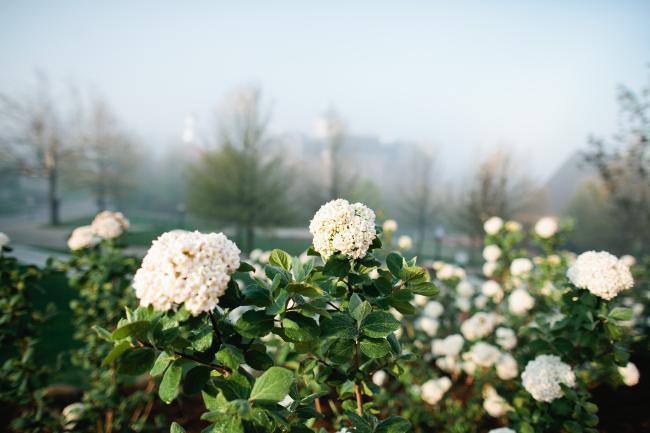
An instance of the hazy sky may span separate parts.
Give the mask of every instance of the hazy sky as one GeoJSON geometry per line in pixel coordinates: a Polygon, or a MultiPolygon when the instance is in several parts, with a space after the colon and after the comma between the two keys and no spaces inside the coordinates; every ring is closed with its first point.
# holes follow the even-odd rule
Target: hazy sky
{"type": "Polygon", "coordinates": [[[261,85],[273,108],[273,129],[312,133],[316,119],[327,107],[335,107],[348,119],[352,132],[421,142],[441,150],[444,172],[452,174],[495,146],[508,145],[530,161],[531,174],[545,178],[569,153],[585,144],[588,134],[610,134],[616,126],[616,85],[623,83],[637,88],[647,80],[650,55],[650,1],[419,1],[320,1],[165,2],[161,1],[0,1],[0,91],[26,89],[37,66],[54,78],[101,91],[128,125],[142,137],[161,146],[181,136],[184,113],[195,112],[205,126],[215,106],[233,86],[250,83],[261,85]]]}

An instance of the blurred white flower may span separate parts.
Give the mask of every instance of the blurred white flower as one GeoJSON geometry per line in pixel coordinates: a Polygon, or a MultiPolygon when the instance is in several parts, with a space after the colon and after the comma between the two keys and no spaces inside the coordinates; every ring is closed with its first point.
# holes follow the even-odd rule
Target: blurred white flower
{"type": "Polygon", "coordinates": [[[575,387],[575,376],[570,366],[563,362],[558,356],[552,355],[540,355],[527,364],[524,371],[521,376],[523,386],[532,396],[536,401],[550,402],[563,396],[561,385],[571,387],[575,387]]]}
{"type": "Polygon", "coordinates": [[[444,312],[444,308],[440,302],[436,301],[431,301],[426,304],[426,306],[423,311],[423,315],[427,316],[431,318],[437,318],[444,312]]]}
{"type": "Polygon", "coordinates": [[[515,333],[513,329],[502,327],[496,328],[496,343],[504,349],[509,350],[513,349],[517,344],[517,338],[515,333]]]}
{"type": "Polygon", "coordinates": [[[103,211],[96,215],[91,225],[93,232],[100,237],[104,239],[112,239],[118,237],[130,227],[130,223],[121,212],[117,212],[103,211]]]}
{"type": "Polygon", "coordinates": [[[472,285],[468,280],[464,279],[465,280],[460,281],[456,288],[457,295],[463,298],[470,298],[474,293],[474,289],[472,285]]]}
{"type": "Polygon", "coordinates": [[[2,249],[10,244],[10,239],[5,233],[1,232],[0,233],[0,253],[2,249]]]}
{"type": "Polygon", "coordinates": [[[628,267],[620,260],[608,252],[600,252],[590,251],[584,253],[579,256],[574,264],[568,269],[567,276],[572,283],[577,287],[587,289],[593,294],[606,300],[611,300],[620,292],[631,288],[634,283],[633,278],[628,267]]]}
{"type": "Polygon", "coordinates": [[[431,405],[437,404],[442,398],[444,394],[448,391],[452,384],[451,380],[447,377],[442,377],[438,379],[433,379],[429,380],[423,384],[420,389],[421,395],[422,400],[431,405]]]}
{"type": "Polygon", "coordinates": [[[461,366],[458,357],[454,356],[444,356],[436,359],[436,366],[441,369],[441,370],[451,374],[456,374],[460,372],[461,366]]]}
{"type": "Polygon", "coordinates": [[[384,232],[391,233],[395,232],[398,228],[398,225],[396,221],[392,219],[389,219],[384,221],[382,227],[384,232]]]}
{"type": "Polygon", "coordinates": [[[453,334],[441,339],[434,339],[432,342],[432,354],[436,356],[455,356],[459,355],[461,351],[464,344],[464,340],[461,334],[453,334]]]}
{"type": "Polygon", "coordinates": [[[474,305],[477,309],[481,310],[485,308],[488,302],[489,298],[486,296],[481,294],[474,299],[474,305]]]}
{"type": "Polygon", "coordinates": [[[261,249],[257,248],[250,251],[249,256],[250,261],[259,262],[260,259],[263,253],[263,252],[261,249]]]}
{"type": "Polygon", "coordinates": [[[316,213],[310,223],[309,229],[313,237],[313,246],[325,259],[338,252],[352,258],[360,258],[364,257],[376,236],[375,227],[375,215],[373,211],[361,203],[352,204],[342,198],[325,203],[316,213]]]}
{"type": "Polygon", "coordinates": [[[546,239],[550,238],[556,234],[559,228],[558,223],[556,219],[552,217],[544,217],[538,220],[534,228],[535,233],[541,238],[546,239]]]}
{"type": "Polygon", "coordinates": [[[483,283],[481,288],[481,292],[483,295],[493,299],[497,303],[501,302],[504,296],[504,292],[500,284],[493,280],[488,280],[483,283]]]}
{"type": "Polygon", "coordinates": [[[372,269],[368,274],[369,277],[374,280],[378,278],[379,278],[379,274],[378,269],[372,269]]]}
{"type": "Polygon", "coordinates": [[[71,235],[67,242],[69,248],[74,251],[94,246],[101,242],[102,238],[95,234],[91,226],[82,226],[73,230],[71,235]]]}
{"type": "Polygon", "coordinates": [[[375,385],[379,386],[383,386],[385,383],[388,377],[387,373],[383,370],[379,370],[372,374],[372,381],[375,385]]]}
{"type": "Polygon", "coordinates": [[[455,303],[456,307],[463,312],[467,312],[470,310],[471,306],[470,298],[465,298],[460,297],[456,298],[455,303]]]}
{"type": "Polygon", "coordinates": [[[63,426],[64,430],[72,430],[76,427],[77,423],[82,417],[85,411],[85,405],[80,402],[76,402],[64,407],[61,413],[63,426]]]}
{"type": "Polygon", "coordinates": [[[418,306],[422,307],[422,306],[426,305],[429,300],[429,297],[427,296],[416,294],[414,296],[414,303],[418,306]]]}
{"type": "Polygon", "coordinates": [[[505,223],[505,229],[509,232],[518,232],[522,230],[522,226],[519,222],[515,221],[509,221],[505,223]]]}
{"type": "Polygon", "coordinates": [[[498,217],[494,216],[484,222],[484,231],[489,235],[494,235],[498,233],[501,229],[502,228],[504,223],[502,219],[498,217]]]}
{"type": "Polygon", "coordinates": [[[626,266],[631,267],[635,266],[636,264],[636,259],[634,256],[630,255],[623,255],[620,259],[626,266]]]}
{"type": "Polygon", "coordinates": [[[482,267],[482,270],[484,275],[489,278],[493,276],[498,264],[497,262],[485,262],[482,267]]]}
{"type": "Polygon", "coordinates": [[[622,378],[624,384],[628,386],[633,386],[639,383],[640,375],[638,368],[632,362],[628,362],[625,367],[618,367],[618,371],[622,378]]]}
{"type": "Polygon", "coordinates": [[[494,262],[498,260],[501,256],[502,252],[500,248],[496,245],[492,244],[485,246],[485,247],[482,254],[485,261],[490,262],[494,262]]]}
{"type": "Polygon", "coordinates": [[[422,331],[430,337],[433,337],[437,333],[439,326],[438,320],[431,318],[427,316],[423,316],[416,320],[414,323],[415,328],[422,331]]]}
{"type": "Polygon", "coordinates": [[[490,334],[491,334],[497,324],[497,316],[492,313],[478,312],[465,321],[461,325],[461,332],[465,339],[472,341],[485,337],[490,334]]]}
{"type": "Polygon", "coordinates": [[[401,250],[408,250],[412,249],[413,246],[413,242],[411,237],[406,235],[403,235],[398,238],[398,248],[401,250]]]}
{"type": "Polygon", "coordinates": [[[472,361],[477,365],[484,367],[490,367],[495,364],[498,360],[501,354],[500,350],[496,347],[488,343],[481,341],[479,341],[472,346],[468,355],[468,359],[472,361]]]}
{"type": "Polygon", "coordinates": [[[497,418],[502,416],[506,414],[509,408],[507,401],[497,393],[493,387],[488,385],[483,391],[484,400],[483,407],[488,414],[493,417],[497,418]]]}
{"type": "Polygon", "coordinates": [[[517,376],[519,372],[517,363],[513,356],[507,353],[502,353],[496,363],[496,369],[498,377],[503,380],[509,380],[513,379],[517,376]]]}
{"type": "Polygon", "coordinates": [[[222,233],[213,233],[205,234],[196,232],[166,232],[153,242],[134,277],[133,286],[142,306],[153,305],[155,310],[164,311],[172,309],[183,303],[192,316],[212,310],[216,307],[220,296],[224,294],[231,275],[240,265],[240,249],[222,233]]]}
{"type": "Polygon", "coordinates": [[[533,308],[535,304],[535,300],[528,292],[525,288],[518,288],[509,295],[508,300],[508,307],[510,312],[518,316],[526,314],[529,310],[533,308]]]}
{"type": "Polygon", "coordinates": [[[510,271],[512,275],[516,277],[528,275],[533,268],[533,263],[527,258],[517,258],[512,261],[510,268],[510,271]]]}

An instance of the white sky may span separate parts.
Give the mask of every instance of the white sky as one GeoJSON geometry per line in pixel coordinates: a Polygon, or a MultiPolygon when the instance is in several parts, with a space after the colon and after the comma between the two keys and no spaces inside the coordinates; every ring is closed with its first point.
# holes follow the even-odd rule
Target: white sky
{"type": "Polygon", "coordinates": [[[132,1],[4,1],[0,5],[0,92],[27,88],[37,66],[55,79],[98,90],[105,95],[123,120],[145,140],[159,146],[181,138],[185,113],[194,111],[204,125],[223,96],[236,85],[251,83],[260,85],[273,106],[273,129],[312,133],[316,118],[328,107],[334,107],[346,117],[352,132],[416,141],[439,148],[444,172],[453,175],[494,146],[511,145],[520,157],[529,159],[530,173],[539,178],[545,177],[573,151],[585,145],[588,134],[606,135],[615,131],[617,110],[616,85],[626,84],[636,89],[647,81],[650,54],[650,1],[460,1],[322,2],[290,1],[192,2],[132,1]]]}

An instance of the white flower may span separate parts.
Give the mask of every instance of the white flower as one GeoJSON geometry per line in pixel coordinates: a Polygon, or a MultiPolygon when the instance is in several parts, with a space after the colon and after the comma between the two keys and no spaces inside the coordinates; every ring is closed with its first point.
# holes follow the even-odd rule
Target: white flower
{"type": "Polygon", "coordinates": [[[422,331],[426,333],[430,337],[434,336],[437,332],[439,325],[438,319],[431,318],[427,316],[423,316],[415,321],[414,325],[417,329],[422,331]]]}
{"type": "Polygon", "coordinates": [[[528,292],[525,288],[518,288],[509,295],[508,300],[508,307],[511,312],[516,315],[519,316],[526,314],[529,310],[533,308],[535,304],[535,300],[528,292]]]}
{"type": "Polygon", "coordinates": [[[504,223],[502,219],[498,217],[494,216],[486,220],[484,224],[484,228],[485,232],[489,235],[494,235],[498,233],[501,229],[502,228],[504,223]]]}
{"type": "Polygon", "coordinates": [[[1,232],[0,232],[0,251],[5,247],[9,245],[10,243],[10,239],[5,233],[1,232]]]}
{"type": "Polygon", "coordinates": [[[416,294],[414,296],[414,302],[416,305],[421,307],[427,304],[429,300],[429,297],[427,296],[416,294]]]}
{"type": "Polygon", "coordinates": [[[436,271],[436,277],[440,280],[448,280],[454,278],[456,273],[455,266],[448,264],[445,263],[441,268],[436,271]]]}
{"type": "Polygon", "coordinates": [[[80,402],[76,402],[64,407],[61,413],[63,426],[64,430],[73,430],[76,426],[77,422],[81,419],[84,413],[85,409],[85,405],[80,402]]]}
{"type": "Polygon", "coordinates": [[[183,303],[191,314],[196,315],[214,309],[218,303],[218,298],[224,294],[231,275],[240,265],[240,249],[222,233],[178,232],[166,232],[153,242],[133,280],[133,286],[142,306],[153,305],[154,309],[161,311],[169,310],[183,303]]]}
{"type": "MultiPolygon", "coordinates": [[[[467,360],[464,360],[461,366],[464,372],[468,375],[473,376],[476,372],[477,365],[470,359],[465,359],[467,360]]],[[[465,355],[469,355],[468,354],[464,354],[464,356],[466,357],[465,355]]]]}
{"type": "Polygon", "coordinates": [[[493,387],[488,385],[485,388],[483,392],[484,400],[483,407],[488,414],[493,417],[497,418],[502,416],[506,414],[509,408],[507,401],[497,393],[493,387]]]}
{"type": "Polygon", "coordinates": [[[91,225],[91,227],[94,233],[104,239],[112,239],[118,237],[129,228],[130,224],[121,212],[103,211],[96,215],[91,225]]]}
{"type": "Polygon", "coordinates": [[[313,237],[313,246],[325,259],[338,252],[356,259],[364,257],[376,236],[375,227],[375,215],[373,211],[361,203],[352,204],[342,198],[325,203],[316,213],[310,223],[309,229],[313,237]]]}
{"type": "Polygon", "coordinates": [[[567,276],[572,283],[577,287],[587,289],[593,294],[606,300],[611,300],[620,292],[631,288],[634,283],[633,278],[628,267],[620,260],[611,254],[606,252],[600,252],[591,251],[581,254],[576,261],[567,271],[567,276]]]}
{"type": "Polygon", "coordinates": [[[368,274],[369,277],[374,280],[380,277],[379,273],[377,269],[372,269],[368,274]]]}
{"type": "Polygon", "coordinates": [[[424,309],[422,314],[428,317],[433,318],[437,318],[444,312],[444,308],[440,302],[436,301],[431,301],[426,304],[426,306],[424,309]]]}
{"type": "Polygon", "coordinates": [[[489,278],[493,276],[499,263],[495,262],[485,262],[482,267],[482,270],[484,275],[489,278]]]}
{"type": "Polygon", "coordinates": [[[517,338],[515,333],[512,329],[503,327],[496,328],[496,343],[504,349],[509,350],[513,349],[517,344],[517,338]]]}
{"type": "Polygon", "coordinates": [[[459,297],[455,299],[455,306],[456,304],[457,308],[463,312],[467,312],[469,311],[471,307],[471,303],[469,298],[465,298],[459,297]]]}
{"type": "Polygon", "coordinates": [[[455,356],[444,356],[436,359],[436,366],[442,370],[448,373],[452,374],[456,374],[460,372],[461,366],[457,357],[455,356]]]}
{"type": "Polygon", "coordinates": [[[481,288],[481,292],[483,295],[493,299],[497,304],[503,299],[504,293],[503,289],[499,283],[493,280],[488,280],[483,283],[481,288]]]}
{"type": "Polygon", "coordinates": [[[384,221],[382,227],[384,232],[391,233],[397,231],[398,227],[398,225],[396,221],[392,219],[389,219],[384,221]]]}
{"type": "Polygon", "coordinates": [[[265,264],[269,262],[271,253],[271,251],[263,251],[259,258],[259,263],[265,264]]]}
{"type": "Polygon", "coordinates": [[[379,386],[383,386],[385,383],[388,377],[387,373],[383,370],[377,370],[372,376],[372,381],[375,385],[379,386]]]}
{"type": "Polygon", "coordinates": [[[497,323],[497,317],[492,313],[478,312],[462,323],[461,328],[461,332],[466,339],[472,341],[482,338],[490,334],[494,329],[497,323]]]}
{"type": "Polygon", "coordinates": [[[559,228],[558,223],[556,219],[551,217],[544,217],[538,220],[534,228],[535,233],[541,238],[546,239],[550,238],[556,234],[559,228]]]}
{"type": "Polygon", "coordinates": [[[470,298],[474,293],[474,289],[471,283],[467,280],[463,280],[456,286],[456,291],[458,295],[459,296],[463,298],[470,298]]]}
{"type": "Polygon", "coordinates": [[[401,250],[410,250],[413,246],[413,242],[411,237],[406,235],[403,235],[398,238],[398,248],[401,250]]]}
{"type": "Polygon", "coordinates": [[[73,251],[94,246],[101,242],[101,238],[95,234],[91,226],[82,226],[73,230],[71,235],[67,242],[68,247],[73,251]]]}
{"type": "Polygon", "coordinates": [[[481,294],[474,299],[474,305],[477,309],[481,310],[485,308],[489,299],[487,296],[481,294]]]}
{"type": "Polygon", "coordinates": [[[474,344],[471,349],[469,353],[469,360],[473,361],[477,365],[484,367],[490,367],[495,364],[498,360],[501,354],[498,348],[488,343],[487,343],[481,341],[474,344]]]}
{"type": "Polygon", "coordinates": [[[625,367],[618,367],[618,371],[621,376],[623,381],[625,385],[629,386],[633,386],[639,383],[640,374],[638,368],[632,362],[628,362],[625,367]]]}
{"type": "Polygon", "coordinates": [[[500,427],[502,428],[492,429],[487,432],[489,433],[517,433],[516,431],[506,427],[500,427]]]}
{"type": "Polygon", "coordinates": [[[518,232],[522,230],[522,226],[519,222],[515,221],[509,221],[505,223],[505,229],[510,232],[518,232]]]}
{"type": "Polygon", "coordinates": [[[629,267],[634,267],[632,266],[636,265],[636,259],[634,256],[628,255],[623,255],[620,259],[625,265],[629,267]]]}
{"type": "Polygon", "coordinates": [[[495,365],[498,377],[503,380],[510,380],[515,378],[518,374],[518,366],[516,361],[513,356],[507,353],[501,353],[501,354],[495,365]]]}
{"type": "Polygon", "coordinates": [[[263,254],[263,252],[261,249],[257,248],[250,251],[249,256],[250,261],[259,262],[259,260],[263,254]]]}
{"type": "Polygon", "coordinates": [[[560,357],[553,355],[540,355],[527,364],[524,371],[521,376],[523,386],[532,396],[536,400],[546,402],[550,402],[563,396],[563,392],[561,388],[561,384],[571,387],[575,387],[575,376],[570,366],[561,361],[560,357]]]}
{"type": "Polygon", "coordinates": [[[453,334],[448,336],[443,339],[434,339],[432,342],[432,351],[433,355],[438,356],[457,356],[462,349],[464,342],[462,335],[458,334],[453,334]]]}
{"type": "Polygon", "coordinates": [[[488,262],[494,262],[498,260],[501,256],[502,252],[500,248],[496,245],[491,244],[486,246],[485,247],[482,254],[484,259],[488,262]]]}
{"type": "Polygon", "coordinates": [[[529,274],[533,267],[533,263],[527,258],[517,258],[512,261],[510,268],[510,271],[512,275],[516,277],[525,275],[529,274]]]}
{"type": "Polygon", "coordinates": [[[434,405],[438,403],[446,392],[452,386],[451,380],[447,377],[442,377],[438,379],[433,379],[429,380],[422,385],[420,391],[422,400],[431,405],[434,405]]]}

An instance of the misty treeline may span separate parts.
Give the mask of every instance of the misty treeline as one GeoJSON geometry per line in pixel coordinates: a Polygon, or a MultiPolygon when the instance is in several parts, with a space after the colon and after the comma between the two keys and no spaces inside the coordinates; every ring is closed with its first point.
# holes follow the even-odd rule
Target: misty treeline
{"type": "MultiPolygon", "coordinates": [[[[303,226],[323,202],[339,197],[366,203],[377,211],[378,220],[396,219],[401,233],[413,236],[415,254],[431,256],[436,237],[461,234],[465,247],[480,243],[483,221],[494,215],[530,223],[549,210],[543,186],[527,176],[527,162],[506,149],[498,149],[480,156],[461,179],[448,179],[431,146],[403,145],[381,160],[373,147],[364,148],[350,132],[345,117],[330,108],[318,122],[315,137],[273,133],[271,107],[260,88],[237,88],[215,106],[214,117],[184,140],[170,138],[169,143],[150,143],[138,138],[99,95],[85,93],[73,87],[62,90],[39,74],[32,89],[25,93],[0,91],[0,198],[6,211],[47,203],[51,224],[58,224],[60,207],[80,198],[91,198],[97,209],[145,210],[175,217],[182,214],[230,229],[244,250],[254,249],[257,228],[303,226]]],[[[581,222],[571,245],[578,250],[600,245],[621,254],[646,252],[650,243],[650,186],[648,152],[650,87],[637,93],[624,88],[620,89],[621,128],[610,140],[591,138],[584,152],[584,163],[594,168],[597,175],[584,183],[567,209],[557,216],[573,216],[581,222]]]]}

